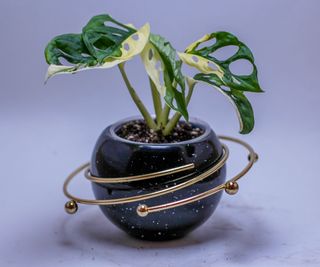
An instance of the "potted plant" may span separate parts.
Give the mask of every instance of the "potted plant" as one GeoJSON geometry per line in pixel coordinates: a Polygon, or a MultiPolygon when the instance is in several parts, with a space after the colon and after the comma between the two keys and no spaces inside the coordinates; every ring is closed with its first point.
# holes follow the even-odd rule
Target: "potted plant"
{"type": "MultiPolygon", "coordinates": [[[[205,83],[221,92],[231,101],[235,108],[240,122],[240,133],[245,134],[251,132],[254,126],[254,116],[252,108],[244,92],[262,92],[258,82],[256,65],[250,49],[233,34],[226,32],[214,32],[206,35],[189,46],[181,53],[177,52],[164,37],[150,32],[150,27],[147,23],[139,29],[130,24],[120,23],[107,14],[92,17],[79,34],[65,34],[57,36],[50,41],[45,50],[45,57],[49,66],[46,79],[58,74],[74,73],[85,70],[118,67],[125,84],[132,99],[141,113],[140,117],[124,119],[107,127],[99,137],[93,152],[90,167],[90,177],[107,177],[111,178],[137,176],[161,171],[192,163],[195,168],[178,173],[171,173],[152,179],[129,182],[109,183],[107,178],[105,183],[92,183],[93,190],[97,199],[113,199],[144,195],[175,186],[188,181],[196,173],[200,174],[218,162],[223,153],[222,145],[214,132],[207,123],[193,118],[189,119],[188,106],[195,87],[200,82],[205,83]],[[125,71],[125,63],[139,54],[148,75],[155,116],[151,115],[139,97],[125,71]],[[230,65],[239,60],[245,60],[252,65],[252,73],[244,75],[238,75],[231,72],[230,65]],[[228,46],[236,46],[237,50],[232,56],[224,60],[219,59],[213,54],[218,50],[228,46]],[[183,63],[199,71],[194,77],[187,77],[180,71],[183,63]],[[63,64],[63,59],[70,64],[63,64]],[[170,111],[175,112],[171,117],[170,111]]],[[[100,206],[105,215],[114,223],[131,235],[143,239],[161,240],[181,237],[206,221],[215,209],[220,199],[222,192],[207,197],[192,203],[146,215],[136,213],[137,202],[122,203],[118,205],[106,205],[100,206]]],[[[148,206],[158,205],[164,202],[177,201],[205,191],[224,182],[226,175],[226,168],[224,164],[220,169],[202,180],[178,191],[141,201],[137,204],[148,206]]],[[[74,202],[72,207],[68,207],[72,213],[76,208],[74,202]]]]}

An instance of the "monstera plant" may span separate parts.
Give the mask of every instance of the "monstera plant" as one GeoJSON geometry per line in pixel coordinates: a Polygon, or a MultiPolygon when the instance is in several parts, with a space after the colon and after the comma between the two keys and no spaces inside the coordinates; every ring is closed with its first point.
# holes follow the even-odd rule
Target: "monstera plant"
{"type": "MultiPolygon", "coordinates": [[[[70,201],[65,205],[67,213],[74,213],[77,209],[77,203],[98,204],[106,216],[120,228],[131,235],[141,239],[158,240],[178,238],[193,230],[207,219],[214,212],[224,187],[229,194],[234,194],[239,188],[235,180],[225,183],[226,171],[225,161],[228,153],[227,147],[223,145],[208,124],[197,119],[189,118],[188,105],[197,84],[204,83],[216,89],[228,98],[235,107],[240,123],[240,133],[247,134],[254,128],[254,114],[250,103],[244,94],[248,92],[263,92],[258,83],[257,70],[253,56],[249,48],[231,33],[219,31],[208,34],[191,44],[182,52],[178,52],[164,37],[150,32],[149,23],[137,29],[134,25],[120,23],[107,14],[94,16],[83,28],[81,33],[59,35],[51,40],[45,50],[46,61],[49,65],[46,79],[58,74],[72,74],[89,69],[105,69],[117,66],[133,101],[142,115],[137,118],[130,118],[113,124],[107,127],[98,138],[85,174],[92,183],[93,190],[97,200],[82,200],[67,193],[66,184],[64,191],[70,201]],[[151,114],[139,97],[125,70],[125,63],[138,55],[140,56],[149,80],[155,115],[151,114]],[[251,73],[244,75],[233,73],[232,64],[243,60],[251,65],[251,73]],[[225,60],[216,56],[216,52],[227,47],[236,47],[236,51],[225,60]],[[182,64],[190,66],[196,73],[192,78],[182,73],[182,64]]],[[[253,157],[248,157],[252,164],[253,157]]],[[[70,182],[70,175],[66,182],[70,182]]]]}
{"type": "Polygon", "coordinates": [[[149,128],[165,135],[170,135],[182,115],[186,121],[189,117],[187,107],[197,82],[203,82],[218,90],[228,98],[236,109],[240,124],[240,133],[245,134],[250,132],[254,126],[254,114],[250,103],[246,97],[244,92],[263,92],[258,83],[257,70],[253,56],[249,48],[234,35],[227,32],[214,32],[206,35],[188,46],[184,52],[177,52],[165,38],[159,35],[151,33],[149,23],[138,29],[130,24],[125,25],[115,20],[109,15],[99,15],[92,18],[79,34],[65,34],[55,37],[47,46],[45,50],[46,61],[49,65],[46,79],[58,74],[73,73],[85,70],[118,67],[131,96],[149,128]],[[139,54],[149,77],[156,119],[154,120],[134,89],[125,71],[125,63],[139,54]],[[239,60],[246,60],[252,64],[252,72],[247,75],[237,75],[231,72],[230,64],[239,60]],[[237,50],[233,55],[223,61],[218,59],[213,55],[217,50],[229,46],[236,46],[237,50]],[[181,70],[183,62],[200,72],[193,77],[186,77],[181,70]],[[168,117],[172,108],[176,113],[170,118],[168,117]],[[165,103],[162,108],[162,99],[165,103]]]}

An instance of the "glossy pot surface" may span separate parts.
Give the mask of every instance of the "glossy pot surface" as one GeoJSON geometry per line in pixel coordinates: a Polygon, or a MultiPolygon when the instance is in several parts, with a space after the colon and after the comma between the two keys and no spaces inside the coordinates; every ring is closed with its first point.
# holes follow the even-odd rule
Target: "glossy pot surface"
{"type": "MultiPolygon", "coordinates": [[[[204,130],[202,135],[194,139],[182,142],[157,144],[133,142],[120,137],[115,133],[123,124],[134,119],[130,118],[109,126],[101,134],[94,148],[91,161],[91,174],[98,177],[123,177],[144,174],[164,170],[191,163],[195,163],[195,170],[187,171],[180,174],[169,175],[144,181],[116,184],[100,184],[92,183],[93,190],[97,199],[108,199],[128,197],[154,192],[183,182],[190,178],[180,178],[188,173],[197,172],[202,172],[216,163],[223,153],[221,144],[212,129],[206,123],[196,119],[190,119],[191,124],[204,130]]],[[[104,214],[117,226],[129,234],[140,239],[155,240],[167,240],[182,237],[206,221],[214,211],[221,197],[221,192],[196,202],[168,210],[152,213],[145,217],[139,217],[135,210],[140,203],[152,206],[175,201],[201,193],[224,182],[226,175],[226,168],[225,166],[217,172],[196,184],[162,196],[142,201],[110,206],[99,206],[104,214]]]]}

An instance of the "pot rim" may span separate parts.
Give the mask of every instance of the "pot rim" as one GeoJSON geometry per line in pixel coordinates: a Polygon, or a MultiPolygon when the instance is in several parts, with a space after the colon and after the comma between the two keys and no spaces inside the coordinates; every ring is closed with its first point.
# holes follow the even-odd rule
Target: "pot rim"
{"type": "Polygon", "coordinates": [[[204,130],[204,133],[196,138],[174,143],[150,143],[140,142],[128,140],[117,135],[116,133],[119,128],[125,123],[135,120],[143,120],[142,116],[131,116],[118,121],[110,125],[109,130],[110,133],[113,138],[125,143],[132,144],[148,146],[156,146],[158,147],[169,146],[184,145],[189,144],[196,143],[204,139],[209,135],[212,130],[208,123],[202,120],[193,117],[189,118],[189,122],[192,124],[196,125],[204,130]]]}

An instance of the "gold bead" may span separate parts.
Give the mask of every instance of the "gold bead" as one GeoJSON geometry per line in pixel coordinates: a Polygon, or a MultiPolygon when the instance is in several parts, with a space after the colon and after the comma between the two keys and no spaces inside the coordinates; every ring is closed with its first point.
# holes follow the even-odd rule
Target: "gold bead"
{"type": "Polygon", "coordinates": [[[65,210],[68,214],[72,214],[76,213],[78,209],[78,206],[76,202],[77,201],[71,200],[67,202],[66,202],[65,206],[65,210]]]}
{"type": "Polygon", "coordinates": [[[148,211],[148,206],[144,204],[140,204],[137,208],[137,210],[136,210],[138,215],[141,217],[143,217],[147,216],[149,212],[148,211]]]}
{"type": "Polygon", "coordinates": [[[230,181],[226,183],[225,186],[225,192],[229,194],[229,195],[233,195],[237,193],[239,189],[239,186],[237,182],[230,181]]]}
{"type": "Polygon", "coordinates": [[[249,162],[251,159],[251,155],[253,156],[253,161],[254,163],[258,161],[259,157],[257,153],[253,153],[253,154],[250,154],[248,157],[249,162]]]}

